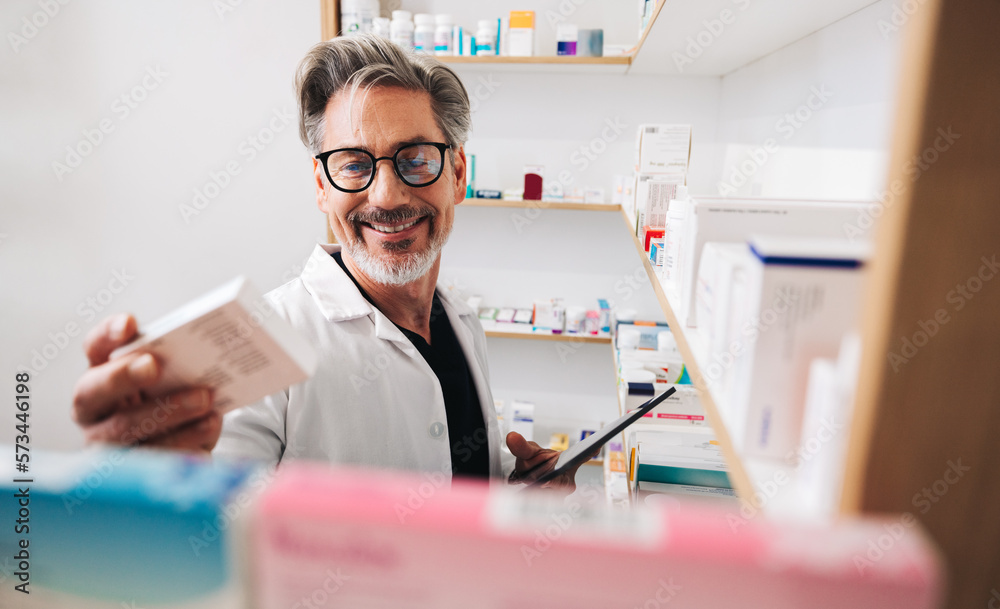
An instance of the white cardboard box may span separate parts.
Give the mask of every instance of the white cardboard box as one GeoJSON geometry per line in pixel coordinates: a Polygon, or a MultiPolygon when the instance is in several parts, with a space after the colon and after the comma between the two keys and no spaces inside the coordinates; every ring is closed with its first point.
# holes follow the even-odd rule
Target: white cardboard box
{"type": "Polygon", "coordinates": [[[641,236],[643,227],[647,225],[653,227],[664,227],[666,223],[668,206],[670,202],[676,195],[677,187],[684,184],[683,177],[676,177],[652,174],[638,174],[636,180],[636,206],[637,218],[636,234],[641,236]]]}
{"type": "Polygon", "coordinates": [[[296,331],[244,277],[237,277],[152,323],[140,328],[141,333],[135,341],[114,351],[111,359],[133,352],[150,352],[162,363],[163,371],[160,381],[147,391],[152,396],[164,395],[190,386],[207,386],[212,389],[216,409],[225,412],[251,403],[308,378],[316,370],[317,358],[314,348],[296,331]]]}
{"type": "Polygon", "coordinates": [[[687,174],[690,155],[692,130],[691,125],[667,124],[641,124],[639,128],[636,151],[637,172],[641,173],[658,174],[669,174],[682,178],[687,174]]]}
{"type": "Polygon", "coordinates": [[[688,212],[684,219],[680,247],[682,251],[675,260],[684,267],[668,271],[671,277],[677,277],[668,291],[676,290],[680,310],[676,311],[682,323],[689,327],[697,327],[697,316],[694,308],[695,286],[702,250],[706,242],[740,242],[755,234],[809,238],[845,238],[844,225],[854,221],[867,205],[859,202],[761,199],[732,199],[700,196],[693,199],[688,205],[688,212]]]}
{"type": "Polygon", "coordinates": [[[836,358],[843,337],[858,327],[864,277],[863,264],[867,257],[866,245],[840,240],[803,239],[756,236],[749,242],[756,261],[749,267],[748,307],[739,331],[741,342],[734,364],[734,382],[729,405],[723,409],[736,447],[747,455],[785,459],[792,456],[800,441],[810,362],[818,358],[836,358]]]}

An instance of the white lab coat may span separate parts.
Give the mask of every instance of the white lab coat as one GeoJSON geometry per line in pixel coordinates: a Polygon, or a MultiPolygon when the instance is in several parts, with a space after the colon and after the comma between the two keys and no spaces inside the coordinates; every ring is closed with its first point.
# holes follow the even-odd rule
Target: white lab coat
{"type": "MultiPolygon", "coordinates": [[[[340,245],[317,245],[300,277],[266,294],[272,306],[318,349],[318,369],[310,379],[225,415],[221,437],[213,453],[225,457],[252,458],[274,464],[289,458],[318,460],[334,464],[440,473],[450,481],[452,471],[450,445],[463,439],[449,437],[443,394],[436,375],[407,337],[381,312],[365,299],[355,284],[331,256],[340,245]]],[[[467,359],[487,427],[491,478],[500,480],[514,468],[508,451],[501,465],[500,434],[488,377],[485,336],[477,315],[470,307],[439,289],[438,294],[467,359]]]]}

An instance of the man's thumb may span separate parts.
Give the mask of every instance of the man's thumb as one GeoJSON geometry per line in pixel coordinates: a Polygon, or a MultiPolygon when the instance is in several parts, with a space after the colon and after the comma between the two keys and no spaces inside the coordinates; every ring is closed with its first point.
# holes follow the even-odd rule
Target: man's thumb
{"type": "Polygon", "coordinates": [[[506,442],[511,454],[520,459],[529,459],[537,452],[531,447],[526,439],[520,434],[516,432],[509,432],[506,438],[506,442]]]}

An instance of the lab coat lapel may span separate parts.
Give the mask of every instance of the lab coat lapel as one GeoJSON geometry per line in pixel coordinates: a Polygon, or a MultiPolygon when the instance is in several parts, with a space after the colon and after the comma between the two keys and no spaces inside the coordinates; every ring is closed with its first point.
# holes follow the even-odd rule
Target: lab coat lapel
{"type": "MultiPolygon", "coordinates": [[[[484,421],[486,425],[489,438],[499,438],[499,429],[488,379],[484,373],[487,369],[487,363],[482,357],[475,344],[475,338],[469,324],[469,317],[475,314],[465,303],[456,303],[443,293],[443,290],[438,290],[453,329],[467,360],[477,391],[484,421]]],[[[499,480],[501,475],[500,448],[496,442],[489,442],[491,480],[499,480]]]]}

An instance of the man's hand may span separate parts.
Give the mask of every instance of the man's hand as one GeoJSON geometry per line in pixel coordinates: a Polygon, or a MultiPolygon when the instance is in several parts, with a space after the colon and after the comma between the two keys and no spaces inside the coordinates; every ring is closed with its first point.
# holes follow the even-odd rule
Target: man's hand
{"type": "Polygon", "coordinates": [[[115,349],[131,341],[137,332],[137,324],[130,314],[120,314],[105,319],[87,335],[83,345],[91,367],[79,378],[75,388],[73,402],[73,418],[83,430],[88,443],[135,444],[207,452],[215,446],[221,432],[222,418],[214,411],[210,390],[203,388],[192,388],[154,399],[144,394],[142,389],[154,386],[161,374],[161,366],[152,355],[132,353],[109,362],[109,354],[115,349]]]}
{"type": "MultiPolygon", "coordinates": [[[[555,468],[560,452],[552,449],[543,449],[537,443],[528,441],[520,434],[516,432],[510,432],[506,437],[506,442],[509,450],[516,457],[515,468],[509,480],[512,483],[523,483],[528,484],[555,468]],[[529,470],[531,474],[526,477],[522,478],[529,470]]],[[[575,476],[578,466],[543,484],[541,488],[556,488],[567,493],[576,491],[575,476]]]]}

